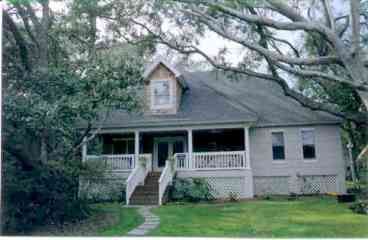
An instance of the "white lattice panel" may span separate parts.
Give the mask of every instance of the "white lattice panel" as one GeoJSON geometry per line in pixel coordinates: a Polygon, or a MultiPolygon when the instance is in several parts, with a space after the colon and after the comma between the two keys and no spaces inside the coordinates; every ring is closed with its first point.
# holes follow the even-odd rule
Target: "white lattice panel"
{"type": "Polygon", "coordinates": [[[325,175],[321,176],[302,176],[298,177],[298,183],[300,191],[303,194],[314,194],[330,192],[338,192],[338,185],[337,176],[335,175],[325,175]]]}
{"type": "Polygon", "coordinates": [[[254,177],[254,189],[255,195],[278,194],[289,194],[289,177],[285,176],[274,176],[270,177],[266,176],[268,177],[254,177]]]}
{"type": "Polygon", "coordinates": [[[206,178],[206,180],[213,190],[212,194],[213,194],[215,198],[228,198],[231,194],[235,194],[238,198],[242,198],[244,196],[244,192],[245,178],[241,177],[209,177],[211,178],[206,178]]]}

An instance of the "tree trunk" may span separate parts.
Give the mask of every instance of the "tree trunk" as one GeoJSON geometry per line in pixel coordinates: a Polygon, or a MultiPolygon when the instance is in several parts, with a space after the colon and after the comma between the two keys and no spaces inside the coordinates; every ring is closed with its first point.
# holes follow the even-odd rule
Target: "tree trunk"
{"type": "Polygon", "coordinates": [[[42,3],[42,18],[39,33],[40,33],[39,38],[40,47],[39,51],[39,68],[43,74],[47,74],[48,72],[48,33],[50,22],[50,17],[49,0],[43,0],[42,3]]]}
{"type": "MultiPolygon", "coordinates": [[[[40,45],[39,52],[39,57],[38,66],[42,77],[48,77],[48,63],[49,65],[48,56],[48,35],[50,23],[50,17],[49,0],[41,0],[42,8],[42,17],[39,32],[39,41],[40,45]]],[[[46,163],[48,159],[47,144],[48,136],[47,138],[48,133],[48,129],[42,129],[41,134],[40,159],[42,163],[46,163]]]]}
{"type": "Polygon", "coordinates": [[[88,57],[90,61],[93,61],[95,59],[96,55],[96,47],[97,31],[97,23],[96,21],[97,19],[94,13],[90,13],[88,17],[89,21],[90,28],[89,31],[89,35],[90,37],[88,43],[88,57]]]}
{"type": "Polygon", "coordinates": [[[366,109],[364,110],[368,111],[368,92],[358,91],[358,93],[363,102],[364,105],[366,109]]]}

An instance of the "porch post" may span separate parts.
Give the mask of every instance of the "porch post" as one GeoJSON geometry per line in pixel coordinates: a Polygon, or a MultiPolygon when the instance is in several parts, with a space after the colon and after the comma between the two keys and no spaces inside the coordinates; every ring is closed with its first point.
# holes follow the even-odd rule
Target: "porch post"
{"type": "Polygon", "coordinates": [[[245,167],[250,169],[251,165],[250,167],[250,148],[249,131],[249,127],[245,127],[244,129],[245,139],[244,138],[245,144],[245,154],[246,162],[245,160],[246,165],[247,166],[245,167]]]}
{"type": "Polygon", "coordinates": [[[82,153],[82,162],[85,162],[86,161],[87,151],[87,141],[86,143],[87,138],[85,137],[83,138],[82,153]]]}
{"type": "Polygon", "coordinates": [[[134,144],[135,148],[135,161],[134,166],[135,168],[136,164],[138,164],[139,152],[139,132],[137,129],[135,132],[135,146],[134,144]]]}
{"type": "Polygon", "coordinates": [[[193,163],[192,156],[193,148],[192,129],[188,129],[187,132],[188,130],[188,151],[189,165],[189,169],[192,169],[194,164],[193,163]]]}

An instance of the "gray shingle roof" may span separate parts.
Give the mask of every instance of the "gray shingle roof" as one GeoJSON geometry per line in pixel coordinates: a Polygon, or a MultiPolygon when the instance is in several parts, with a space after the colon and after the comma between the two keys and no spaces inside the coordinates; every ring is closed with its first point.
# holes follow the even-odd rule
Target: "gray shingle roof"
{"type": "Polygon", "coordinates": [[[135,127],[170,126],[209,123],[239,123],[252,122],[258,126],[277,125],[292,125],[323,124],[329,124],[341,122],[338,118],[326,113],[316,111],[312,111],[302,106],[294,100],[283,95],[282,90],[276,83],[261,79],[243,77],[237,81],[226,77],[223,73],[209,72],[195,72],[193,73],[183,73],[181,77],[185,82],[188,89],[184,92],[180,106],[177,114],[171,115],[149,115],[141,113],[128,113],[122,110],[114,111],[104,123],[102,128],[135,127]]]}
{"type": "Polygon", "coordinates": [[[258,126],[271,125],[287,125],[310,124],[335,123],[340,123],[341,119],[325,112],[317,111],[313,111],[303,106],[295,100],[284,95],[282,89],[277,83],[263,79],[247,77],[241,77],[237,80],[227,78],[224,74],[211,72],[205,72],[201,73],[195,73],[194,75],[199,78],[214,89],[228,96],[234,101],[240,102],[248,108],[257,113],[258,119],[257,124],[258,126]]]}

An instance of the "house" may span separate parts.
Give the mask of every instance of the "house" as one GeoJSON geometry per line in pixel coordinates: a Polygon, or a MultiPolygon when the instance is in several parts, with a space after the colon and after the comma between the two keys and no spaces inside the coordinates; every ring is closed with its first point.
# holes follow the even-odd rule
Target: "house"
{"type": "Polygon", "coordinates": [[[242,76],[237,79],[229,79],[224,73],[214,72],[181,72],[162,60],[158,60],[147,68],[144,74],[144,109],[138,113],[129,113],[125,111],[114,111],[102,125],[100,138],[103,139],[103,154],[93,155],[89,154],[87,144],[83,149],[83,161],[103,161],[109,169],[110,177],[125,188],[127,204],[162,204],[165,191],[174,177],[183,178],[205,178],[213,190],[214,195],[218,198],[227,198],[231,192],[241,198],[252,198],[256,195],[272,194],[345,192],[345,166],[340,131],[341,119],[326,113],[309,110],[283,94],[282,89],[272,81],[242,76]]]}

